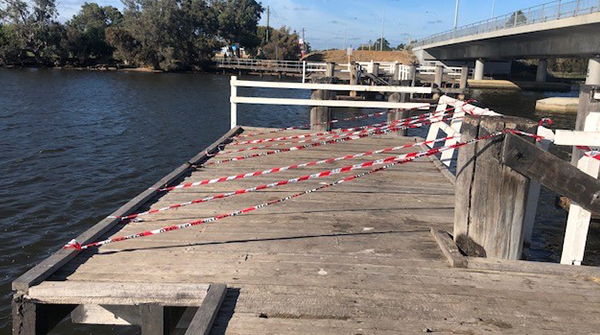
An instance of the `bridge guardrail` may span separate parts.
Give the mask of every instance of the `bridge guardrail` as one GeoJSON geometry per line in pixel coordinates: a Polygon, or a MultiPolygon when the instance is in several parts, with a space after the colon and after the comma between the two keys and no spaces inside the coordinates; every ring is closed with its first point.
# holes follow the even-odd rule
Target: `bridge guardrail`
{"type": "Polygon", "coordinates": [[[511,13],[463,26],[456,29],[447,31],[433,35],[415,43],[417,47],[429,44],[446,41],[451,39],[476,35],[484,33],[544,22],[566,18],[579,16],[596,12],[600,12],[600,1],[596,0],[582,0],[568,1],[558,0],[551,2],[515,11],[511,13]]]}

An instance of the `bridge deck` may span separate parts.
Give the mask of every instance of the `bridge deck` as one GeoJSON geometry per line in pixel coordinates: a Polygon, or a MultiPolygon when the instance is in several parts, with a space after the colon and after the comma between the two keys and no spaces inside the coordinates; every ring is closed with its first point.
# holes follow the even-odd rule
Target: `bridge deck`
{"type": "MultiPolygon", "coordinates": [[[[540,334],[591,333],[600,330],[600,292],[598,283],[583,277],[564,277],[556,275],[450,268],[430,231],[430,227],[452,231],[454,195],[453,185],[430,160],[422,159],[350,182],[239,216],[192,228],[103,246],[97,250],[84,251],[49,279],[88,282],[135,282],[142,286],[149,283],[226,283],[229,289],[212,331],[213,334],[407,334],[430,331],[442,334],[476,334],[492,332],[540,334]]],[[[189,206],[144,217],[144,221],[131,223],[111,233],[122,235],[229,212],[319,186],[324,182],[341,179],[338,175],[251,193],[213,202],[189,206]]],[[[393,146],[414,141],[413,138],[380,138],[371,138],[200,168],[185,181],[195,181],[393,146]]],[[[176,190],[159,198],[150,207],[156,208],[220,193],[382,157],[378,155],[241,180],[176,190]]],[[[304,131],[286,131],[277,135],[296,134],[304,131]]]]}

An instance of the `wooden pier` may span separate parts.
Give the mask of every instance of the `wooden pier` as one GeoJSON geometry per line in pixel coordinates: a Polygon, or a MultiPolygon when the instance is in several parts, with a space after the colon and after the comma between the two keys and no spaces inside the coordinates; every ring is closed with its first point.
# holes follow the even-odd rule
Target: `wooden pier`
{"type": "MultiPolygon", "coordinates": [[[[13,305],[14,334],[44,334],[68,315],[74,322],[141,326],[143,335],[158,334],[413,334],[422,333],[455,334],[593,334],[600,330],[600,271],[594,268],[490,258],[464,257],[449,233],[455,231],[455,178],[435,156],[392,167],[374,174],[255,211],[190,228],[110,244],[82,251],[63,249],[13,282],[15,293],[13,305]]],[[[214,155],[222,145],[229,143],[235,134],[261,132],[269,129],[236,126],[219,140],[77,239],[83,244],[114,236],[121,236],[218,215],[287,196],[343,178],[346,174],[319,178],[143,216],[141,221],[122,224],[118,217],[150,208],[159,208],[209,196],[398,154],[424,150],[419,147],[226,182],[178,189],[163,194],[158,191],[161,187],[239,174],[287,165],[353,154],[416,142],[422,139],[380,134],[357,140],[214,165],[203,164],[240,155],[234,153],[214,155]]],[[[307,130],[278,131],[277,136],[306,135],[307,130]]],[[[244,138],[251,140],[272,137],[273,133],[244,138]]]]}

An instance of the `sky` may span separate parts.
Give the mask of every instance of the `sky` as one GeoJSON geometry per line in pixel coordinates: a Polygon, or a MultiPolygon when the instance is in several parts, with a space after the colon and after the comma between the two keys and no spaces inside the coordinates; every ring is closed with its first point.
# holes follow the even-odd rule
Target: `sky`
{"type": "MultiPolygon", "coordinates": [[[[426,1],[410,0],[260,0],[263,6],[270,8],[270,26],[278,28],[284,25],[300,33],[304,30],[305,39],[315,49],[344,48],[344,39],[347,47],[357,48],[379,38],[383,27],[383,36],[389,41],[391,46],[396,46],[401,43],[405,43],[410,39],[418,39],[453,28],[456,0],[430,0],[426,1]]],[[[516,10],[542,4],[550,0],[460,0],[458,26],[464,25],[490,18],[494,6],[494,16],[510,13],[516,10]]],[[[69,20],[86,0],[56,0],[61,21],[69,20]]],[[[120,0],[95,0],[102,5],[111,5],[121,9],[122,7],[120,0]]],[[[266,11],[260,21],[260,25],[266,25],[266,11]]]]}

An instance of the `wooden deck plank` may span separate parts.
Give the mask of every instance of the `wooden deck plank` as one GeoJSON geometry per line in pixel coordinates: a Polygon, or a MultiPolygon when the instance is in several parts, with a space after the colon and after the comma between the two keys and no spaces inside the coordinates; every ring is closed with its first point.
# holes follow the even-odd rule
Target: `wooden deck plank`
{"type": "MultiPolygon", "coordinates": [[[[431,160],[421,159],[376,174],[239,216],[188,229],[111,244],[81,253],[52,276],[52,280],[74,283],[128,281],[141,284],[196,283],[225,283],[229,288],[212,330],[211,334],[407,334],[431,331],[441,334],[478,333],[529,334],[592,333],[600,328],[600,293],[598,282],[591,275],[512,271],[511,265],[475,261],[476,268],[451,268],[430,230],[452,230],[454,215],[454,185],[431,160]]],[[[142,217],[140,221],[118,226],[103,237],[118,236],[199,219],[236,210],[303,191],[361,172],[365,169],[180,208],[142,217]]],[[[198,168],[184,182],[190,182],[351,154],[415,142],[416,138],[394,138],[382,136],[198,168]]],[[[176,190],[156,196],[142,208],[158,208],[208,196],[399,154],[393,152],[226,182],[176,190]]],[[[302,129],[254,136],[249,139],[306,134],[302,129]]],[[[238,153],[213,156],[212,161],[242,155],[238,153]]],[[[417,147],[400,151],[404,153],[423,150],[417,147]]],[[[248,134],[262,129],[245,129],[248,134]]]]}

